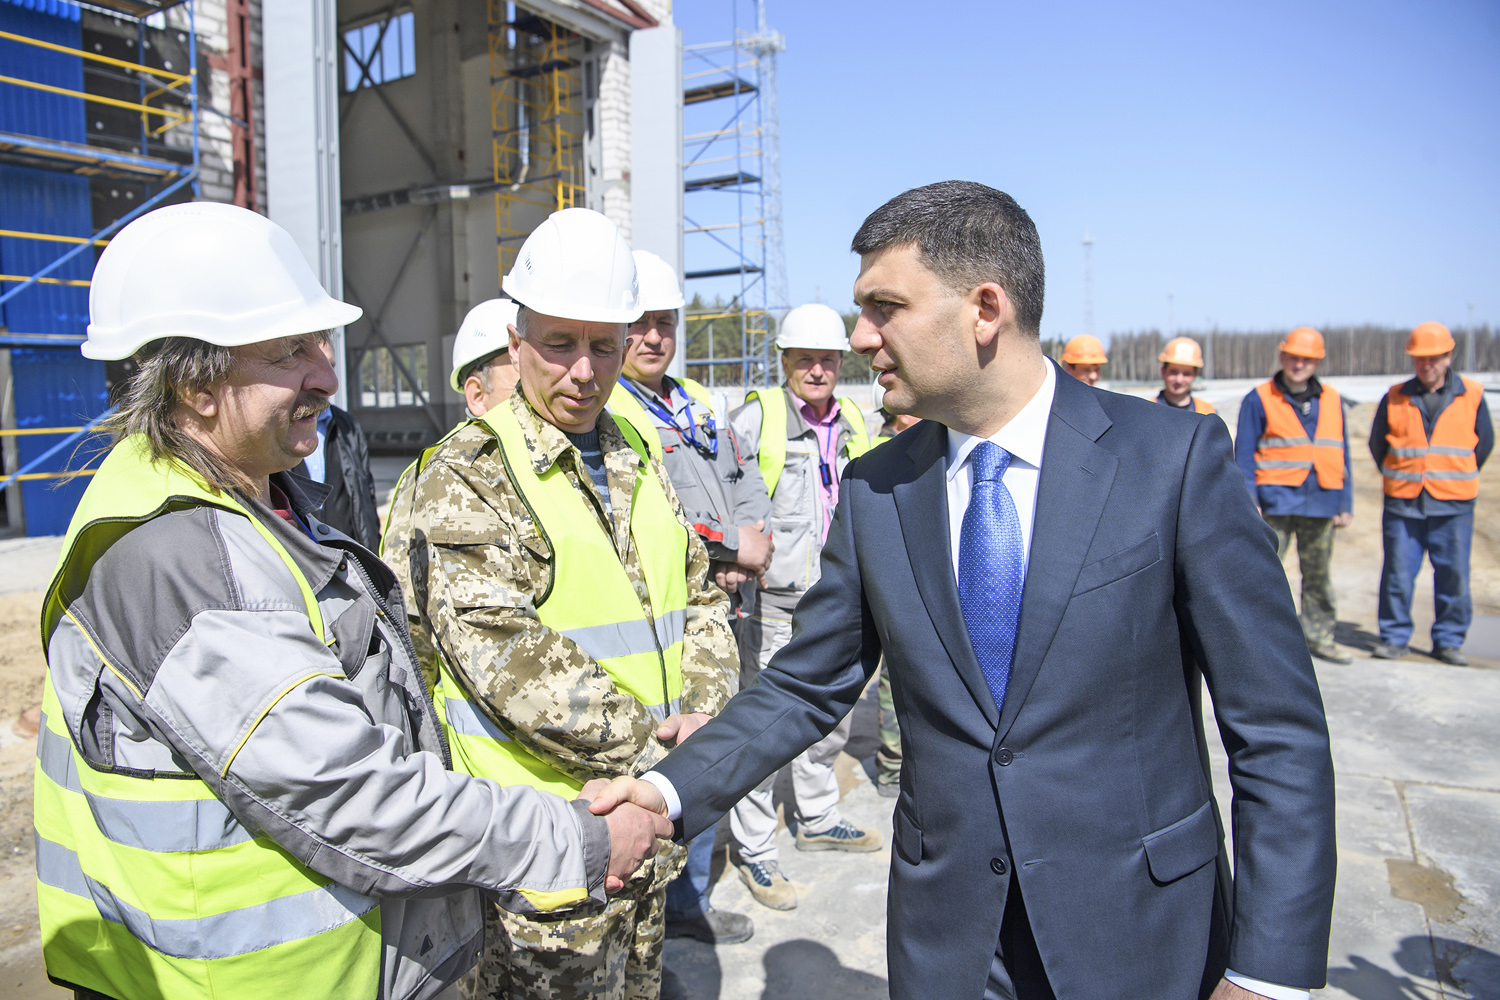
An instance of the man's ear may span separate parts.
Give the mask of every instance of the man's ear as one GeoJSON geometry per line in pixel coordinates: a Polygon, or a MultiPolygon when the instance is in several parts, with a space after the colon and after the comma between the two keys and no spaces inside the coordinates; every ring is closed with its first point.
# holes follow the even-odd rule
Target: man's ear
{"type": "Polygon", "coordinates": [[[507,328],[509,336],[509,353],[512,358],[516,358],[519,350],[520,340],[517,333],[517,327],[513,324],[508,324],[507,328]]]}
{"type": "Polygon", "coordinates": [[[989,347],[1003,330],[1013,325],[1015,319],[1014,308],[1003,288],[997,282],[985,282],[972,289],[967,296],[971,314],[974,318],[976,343],[982,347],[989,347]]]}
{"type": "Polygon", "coordinates": [[[194,392],[184,392],[179,395],[179,401],[193,411],[203,420],[210,420],[218,416],[219,401],[215,393],[207,389],[194,392]]]}

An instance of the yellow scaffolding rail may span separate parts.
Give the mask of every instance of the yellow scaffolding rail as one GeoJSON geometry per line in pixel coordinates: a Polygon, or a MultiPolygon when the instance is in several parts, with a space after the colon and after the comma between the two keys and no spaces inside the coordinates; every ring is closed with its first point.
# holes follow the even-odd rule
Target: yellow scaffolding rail
{"type": "Polygon", "coordinates": [[[162,86],[146,95],[143,102],[132,102],[68,89],[33,81],[0,75],[0,82],[35,90],[79,98],[83,101],[140,111],[143,124],[149,129],[149,115],[160,116],[167,120],[160,126],[149,131],[153,137],[193,120],[193,113],[154,107],[145,102],[191,84],[194,75],[177,73],[0,30],[0,38],[142,73],[162,86]]]}
{"type": "Polygon", "coordinates": [[[584,123],[578,105],[581,88],[579,72],[582,39],[560,26],[527,13],[524,26],[507,22],[505,0],[487,0],[493,169],[499,277],[503,280],[523,241],[542,215],[583,204],[585,191],[580,154],[584,123]]]}

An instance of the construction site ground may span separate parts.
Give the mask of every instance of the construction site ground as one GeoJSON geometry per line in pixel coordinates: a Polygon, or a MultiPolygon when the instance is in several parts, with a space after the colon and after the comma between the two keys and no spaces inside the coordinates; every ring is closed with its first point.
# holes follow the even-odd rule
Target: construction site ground
{"type": "MultiPolygon", "coordinates": [[[[1381,562],[1379,478],[1362,445],[1374,408],[1368,401],[1352,410],[1350,432],[1355,442],[1355,521],[1338,538],[1334,564],[1340,619],[1338,638],[1356,658],[1348,667],[1315,661],[1329,718],[1338,783],[1339,869],[1327,989],[1316,996],[1365,1000],[1422,1000],[1440,997],[1500,1000],[1500,562],[1500,459],[1483,473],[1472,559],[1472,588],[1476,618],[1466,650],[1474,660],[1469,668],[1447,666],[1422,654],[1433,613],[1430,571],[1418,587],[1413,653],[1401,662],[1371,660],[1368,651],[1375,639],[1376,586],[1381,562]]],[[[755,918],[755,936],[746,944],[716,947],[675,939],[666,945],[666,965],[692,996],[712,1000],[885,998],[885,899],[893,800],[878,796],[868,777],[876,741],[876,710],[872,691],[858,707],[849,751],[838,763],[847,818],[885,833],[888,849],[872,854],[800,853],[786,830],[778,834],[783,868],[804,887],[797,910],[776,912],[757,905],[718,852],[714,904],[755,918]]],[[[31,785],[35,742],[22,715],[39,704],[43,662],[37,632],[41,594],[57,552],[57,539],[0,541],[0,995],[24,1000],[67,996],[47,982],[41,959],[35,900],[31,814],[31,785]]],[[[1228,815],[1230,798],[1224,759],[1210,722],[1220,808],[1228,815]]],[[[1287,569],[1294,594],[1299,583],[1294,555],[1287,569]]],[[[779,796],[784,802],[790,786],[783,775],[779,796]]]]}

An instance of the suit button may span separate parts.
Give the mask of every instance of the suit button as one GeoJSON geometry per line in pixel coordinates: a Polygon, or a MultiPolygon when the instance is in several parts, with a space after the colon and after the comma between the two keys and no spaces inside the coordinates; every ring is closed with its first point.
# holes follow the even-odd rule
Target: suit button
{"type": "Polygon", "coordinates": [[[1014,760],[1014,754],[1010,749],[1002,747],[996,750],[994,754],[994,761],[1001,766],[1007,766],[1014,760]]]}
{"type": "Polygon", "coordinates": [[[1007,872],[1007,866],[1004,860],[999,858],[993,858],[990,863],[991,870],[997,875],[1005,875],[1007,872]]]}

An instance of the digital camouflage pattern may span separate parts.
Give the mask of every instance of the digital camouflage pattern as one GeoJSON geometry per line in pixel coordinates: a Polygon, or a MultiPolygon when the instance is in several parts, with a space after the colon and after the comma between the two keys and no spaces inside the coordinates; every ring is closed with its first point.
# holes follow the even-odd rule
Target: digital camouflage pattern
{"type": "Polygon", "coordinates": [[[415,461],[402,472],[392,494],[381,539],[380,557],[394,573],[406,604],[408,629],[413,647],[429,690],[435,687],[438,675],[437,651],[417,611],[411,579],[409,554],[412,536],[417,466],[415,461]]]}
{"type": "MultiPolygon", "coordinates": [[[[483,424],[465,425],[436,450],[416,481],[410,566],[415,607],[435,642],[473,698],[506,733],[539,759],[579,781],[643,773],[668,750],[654,735],[658,724],[643,704],[615,687],[606,670],[568,639],[540,623],[534,608],[548,585],[551,551],[504,472],[497,441],[483,424]]],[[[640,459],[608,417],[601,419],[599,438],[609,482],[610,510],[607,514],[577,450],[560,430],[538,416],[519,391],[507,403],[518,418],[538,475],[559,462],[570,482],[587,497],[611,537],[647,614],[651,604],[629,529],[633,486],[640,459]]],[[[709,556],[687,521],[661,465],[652,458],[651,466],[688,532],[686,575],[689,597],[684,635],[682,712],[718,713],[729,696],[731,671],[737,670],[735,643],[727,622],[727,597],[708,580],[709,556]]]]}
{"type": "Polygon", "coordinates": [[[1333,644],[1337,619],[1335,597],[1331,576],[1331,563],[1336,531],[1332,518],[1315,518],[1292,515],[1272,515],[1264,517],[1267,523],[1276,533],[1278,541],[1278,555],[1284,560],[1294,537],[1296,541],[1301,578],[1300,620],[1309,649],[1319,649],[1333,644]]]}
{"type": "Polygon", "coordinates": [[[902,760],[901,736],[888,669],[882,659],[878,684],[879,728],[880,746],[876,753],[877,781],[884,786],[899,783],[902,760]]]}
{"type": "Polygon", "coordinates": [[[463,1000],[656,1000],[660,996],[666,884],[680,869],[686,850],[672,845],[670,858],[664,853],[648,863],[603,909],[586,915],[519,917],[488,903],[486,907],[486,946],[478,967],[461,982],[459,993],[463,1000]]]}

